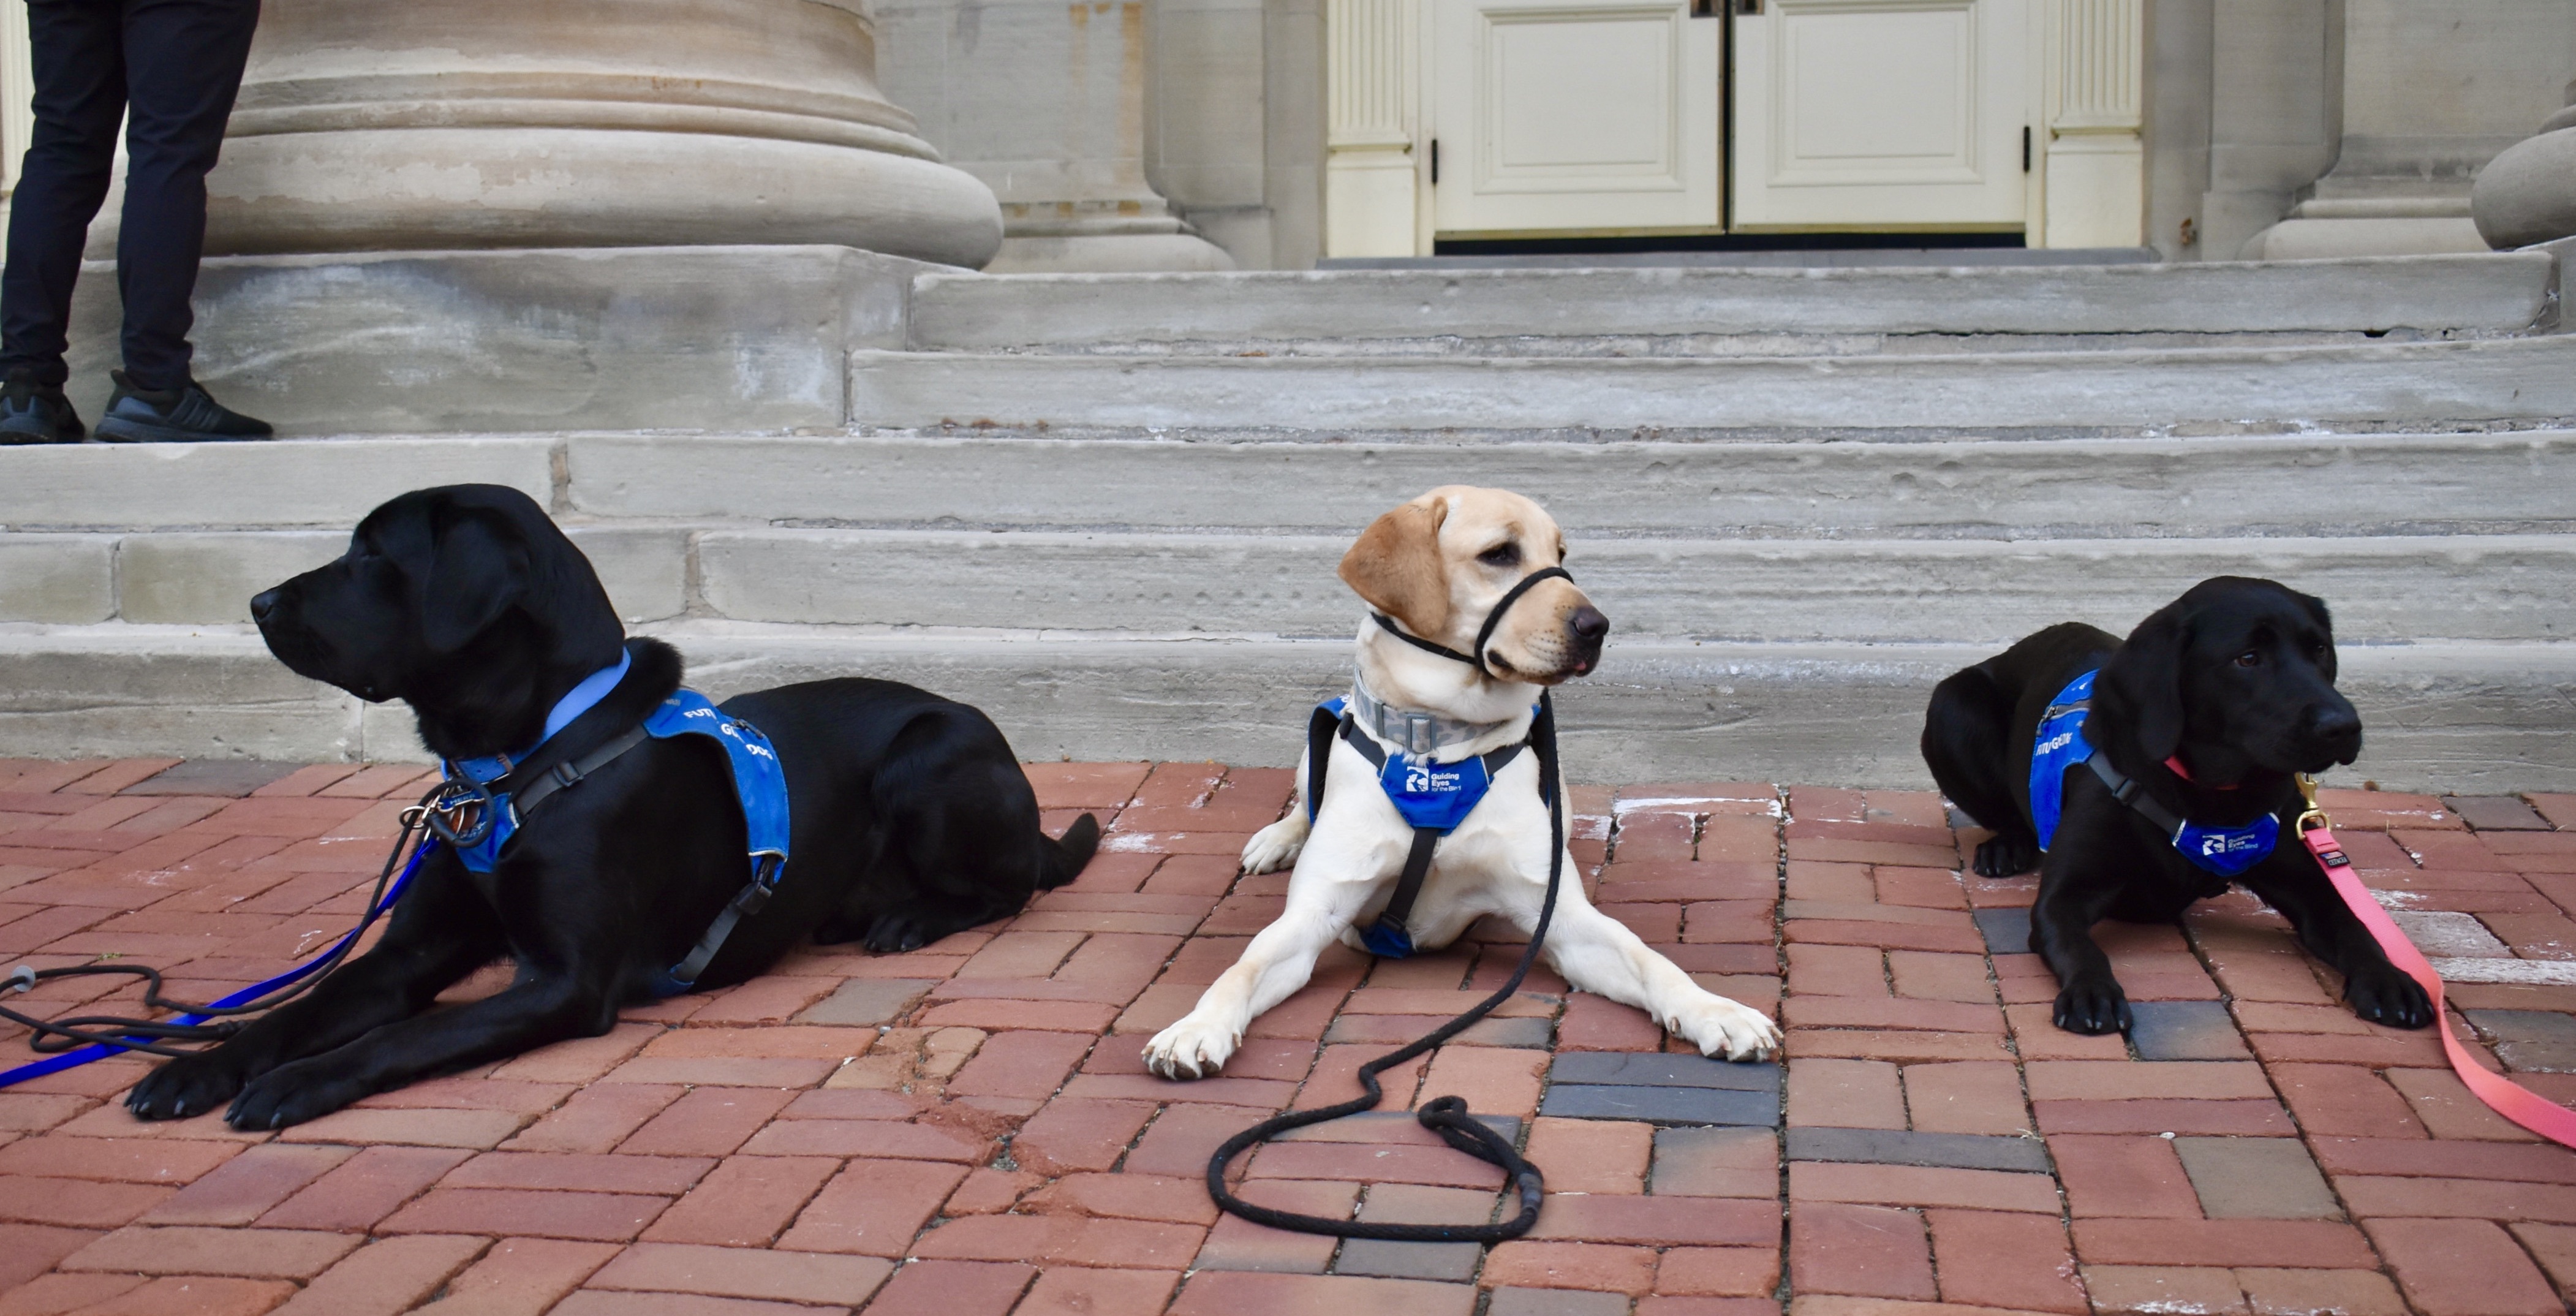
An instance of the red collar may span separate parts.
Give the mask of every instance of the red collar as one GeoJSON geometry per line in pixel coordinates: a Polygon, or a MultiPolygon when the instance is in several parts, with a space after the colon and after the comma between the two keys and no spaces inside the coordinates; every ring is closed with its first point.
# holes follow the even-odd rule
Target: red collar
{"type": "Polygon", "coordinates": [[[2187,783],[2207,789],[2221,791],[2231,791],[2239,788],[2240,783],[2221,786],[2209,786],[2196,782],[2180,759],[2178,752],[2164,760],[2164,765],[2177,776],[2187,783]]]}

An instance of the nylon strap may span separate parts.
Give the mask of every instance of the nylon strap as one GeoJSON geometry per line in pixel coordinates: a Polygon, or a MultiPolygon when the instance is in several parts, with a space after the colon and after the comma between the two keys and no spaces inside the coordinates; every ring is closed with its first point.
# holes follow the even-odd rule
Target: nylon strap
{"type": "Polygon", "coordinates": [[[1563,566],[1541,568],[1521,578],[1489,611],[1476,637],[1473,654],[1463,653],[1402,630],[1393,619],[1381,612],[1372,612],[1371,616],[1381,628],[1414,647],[1467,664],[1489,678],[1495,676],[1483,659],[1487,642],[1511,607],[1530,589],[1546,579],[1573,579],[1563,566]]]}

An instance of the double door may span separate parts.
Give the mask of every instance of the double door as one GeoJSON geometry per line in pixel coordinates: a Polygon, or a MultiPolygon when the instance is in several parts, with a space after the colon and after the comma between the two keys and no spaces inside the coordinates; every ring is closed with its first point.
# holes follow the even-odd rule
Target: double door
{"type": "Polygon", "coordinates": [[[1427,0],[1434,177],[1429,184],[1434,229],[1444,238],[1818,231],[1956,231],[2014,229],[2025,221],[2037,61],[2030,0],[1427,0]]]}

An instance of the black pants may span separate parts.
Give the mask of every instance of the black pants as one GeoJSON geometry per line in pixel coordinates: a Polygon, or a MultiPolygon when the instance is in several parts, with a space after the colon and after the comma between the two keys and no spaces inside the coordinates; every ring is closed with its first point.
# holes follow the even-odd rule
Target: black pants
{"type": "Polygon", "coordinates": [[[119,119],[127,118],[128,169],[117,257],[124,316],[121,348],[127,373],[140,388],[175,388],[190,378],[192,297],[203,244],[206,210],[205,177],[216,162],[259,13],[258,0],[28,0],[35,126],[11,206],[5,268],[0,270],[0,368],[32,367],[39,381],[60,386],[66,379],[67,321],[89,224],[107,195],[119,119]]]}

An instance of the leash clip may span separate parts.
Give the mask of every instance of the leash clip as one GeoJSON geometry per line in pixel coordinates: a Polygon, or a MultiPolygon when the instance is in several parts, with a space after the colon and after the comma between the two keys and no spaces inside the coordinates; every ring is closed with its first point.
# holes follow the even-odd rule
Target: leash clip
{"type": "Polygon", "coordinates": [[[483,783],[451,776],[433,801],[426,806],[422,819],[430,831],[451,846],[463,850],[477,846],[490,835],[497,817],[497,807],[493,795],[483,783]]]}

